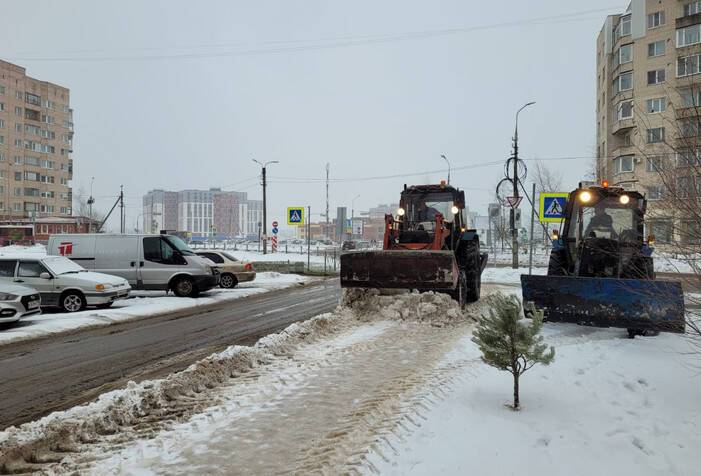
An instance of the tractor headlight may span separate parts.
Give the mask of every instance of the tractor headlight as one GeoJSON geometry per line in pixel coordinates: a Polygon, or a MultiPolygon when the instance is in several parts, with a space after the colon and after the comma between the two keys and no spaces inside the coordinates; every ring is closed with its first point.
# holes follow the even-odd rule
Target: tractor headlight
{"type": "Polygon", "coordinates": [[[451,211],[453,215],[457,215],[459,212],[459,208],[455,205],[453,205],[451,209],[451,211]]]}
{"type": "Polygon", "coordinates": [[[397,214],[399,217],[403,217],[405,214],[405,210],[401,207],[397,209],[397,214]]]}
{"type": "Polygon", "coordinates": [[[591,202],[592,197],[591,193],[587,191],[582,191],[579,196],[579,200],[583,203],[588,203],[590,200],[591,202]]]}
{"type": "Polygon", "coordinates": [[[630,197],[627,195],[621,195],[619,199],[621,204],[625,205],[629,203],[630,201],[630,197]]]}

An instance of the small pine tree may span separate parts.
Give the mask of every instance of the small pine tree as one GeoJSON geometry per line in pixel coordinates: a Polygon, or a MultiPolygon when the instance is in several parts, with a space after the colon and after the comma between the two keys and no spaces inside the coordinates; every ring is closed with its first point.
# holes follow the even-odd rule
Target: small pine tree
{"type": "Polygon", "coordinates": [[[488,316],[482,315],[477,329],[472,339],[478,346],[483,354],[482,359],[487,364],[496,368],[510,372],[513,376],[514,388],[514,395],[513,409],[518,411],[520,407],[519,394],[519,379],[522,374],[531,368],[537,363],[548,365],[554,360],[555,350],[543,343],[543,337],[539,334],[542,327],[543,312],[532,309],[528,309],[533,318],[530,325],[520,322],[522,307],[520,301],[513,295],[507,297],[501,293],[492,294],[486,301],[490,307],[488,316]]]}

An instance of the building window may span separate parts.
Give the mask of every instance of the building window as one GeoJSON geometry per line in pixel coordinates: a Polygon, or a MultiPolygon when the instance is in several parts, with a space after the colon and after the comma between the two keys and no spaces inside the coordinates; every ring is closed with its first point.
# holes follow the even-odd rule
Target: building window
{"type": "Polygon", "coordinates": [[[699,135],[699,118],[688,118],[679,121],[679,128],[681,137],[687,138],[691,137],[695,137],[699,135]]]}
{"type": "Polygon", "coordinates": [[[628,90],[632,89],[633,85],[632,80],[632,72],[627,72],[618,76],[614,81],[613,86],[614,94],[619,92],[628,90]]]}
{"type": "Polygon", "coordinates": [[[696,44],[701,42],[701,24],[696,24],[683,28],[677,29],[676,32],[677,47],[682,47],[691,45],[696,44]]]}
{"type": "Polygon", "coordinates": [[[663,10],[658,12],[652,13],[647,15],[647,25],[648,29],[658,27],[665,24],[665,15],[663,10]]]}
{"type": "Polygon", "coordinates": [[[0,111],[4,111],[5,110],[5,106],[4,103],[0,103],[0,111]]]}
{"type": "Polygon", "coordinates": [[[650,85],[657,84],[665,82],[665,69],[658,69],[660,70],[649,71],[647,74],[647,84],[650,85]]]}
{"type": "Polygon", "coordinates": [[[5,86],[0,85],[0,95],[5,95],[6,90],[5,87],[5,86]]]}
{"type": "Polygon", "coordinates": [[[23,163],[22,157],[17,155],[16,154],[13,158],[14,164],[17,165],[22,165],[23,163]]]}
{"type": "Polygon", "coordinates": [[[664,156],[648,156],[646,163],[646,172],[653,172],[657,173],[663,170],[664,164],[664,156]]]}
{"type": "Polygon", "coordinates": [[[647,143],[651,144],[664,142],[665,138],[665,129],[666,128],[662,127],[647,129],[647,143]]]}
{"type": "Polygon", "coordinates": [[[37,95],[27,92],[25,94],[25,101],[30,104],[41,106],[41,97],[37,95]]]}
{"type": "Polygon", "coordinates": [[[664,112],[666,109],[666,100],[663,96],[662,98],[658,98],[648,99],[646,102],[646,110],[648,114],[664,112]]]}
{"type": "Polygon", "coordinates": [[[677,193],[678,197],[682,198],[686,198],[693,197],[697,195],[697,190],[696,190],[694,177],[690,176],[683,177],[678,177],[676,185],[677,189],[677,193]]]}
{"type": "Polygon", "coordinates": [[[647,199],[650,200],[658,200],[662,198],[662,186],[658,185],[651,185],[647,187],[647,199]]]}
{"type": "Polygon", "coordinates": [[[631,34],[631,15],[624,15],[621,19],[617,27],[616,26],[615,34],[616,38],[620,38],[631,34]]]}
{"type": "Polygon", "coordinates": [[[693,15],[699,13],[701,13],[701,1],[695,1],[684,5],[683,10],[683,16],[688,16],[693,15]]]}
{"type": "Polygon", "coordinates": [[[648,57],[661,56],[665,54],[666,50],[666,42],[663,40],[661,40],[648,44],[648,57]]]}
{"type": "Polygon", "coordinates": [[[682,77],[697,74],[701,71],[700,67],[701,65],[700,59],[701,55],[699,54],[689,56],[677,58],[677,76],[682,77]]]}
{"type": "Polygon", "coordinates": [[[632,48],[633,44],[628,44],[620,47],[616,53],[614,61],[616,65],[627,63],[632,61],[632,56],[633,52],[632,48]]]}
{"type": "Polygon", "coordinates": [[[626,156],[621,156],[614,159],[614,173],[617,174],[625,172],[632,172],[633,168],[634,156],[632,155],[624,155],[626,156]]]}
{"type": "Polygon", "coordinates": [[[22,116],[22,108],[16,106],[14,110],[16,116],[22,116]]]}
{"type": "Polygon", "coordinates": [[[649,233],[653,234],[657,242],[662,243],[670,243],[672,239],[673,233],[673,229],[672,222],[668,220],[651,220],[647,222],[649,227],[649,233]]]}
{"type": "Polygon", "coordinates": [[[701,90],[687,89],[680,91],[680,95],[682,100],[682,107],[696,107],[701,106],[701,90]]]}
{"type": "Polygon", "coordinates": [[[677,151],[677,167],[695,167],[701,165],[701,151],[697,150],[689,149],[684,150],[677,151]]]}
{"type": "Polygon", "coordinates": [[[617,109],[617,119],[619,120],[631,118],[633,117],[633,100],[625,100],[627,101],[622,101],[618,104],[617,109]]]}

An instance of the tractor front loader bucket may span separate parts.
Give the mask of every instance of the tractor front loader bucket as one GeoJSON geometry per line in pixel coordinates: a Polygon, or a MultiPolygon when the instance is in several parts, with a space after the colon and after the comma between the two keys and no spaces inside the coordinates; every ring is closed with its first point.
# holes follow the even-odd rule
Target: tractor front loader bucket
{"type": "Polygon", "coordinates": [[[452,290],[456,288],[459,276],[458,267],[453,252],[449,251],[417,250],[376,250],[374,251],[354,251],[342,254],[340,258],[341,263],[340,272],[341,286],[347,288],[351,287],[389,289],[415,289],[425,291],[435,290],[439,291],[452,290]]]}
{"type": "Polygon", "coordinates": [[[685,328],[683,291],[680,283],[648,280],[602,278],[522,275],[521,279],[524,307],[531,303],[538,309],[543,309],[546,321],[580,323],[604,327],[614,327],[641,330],[651,330],[680,333],[684,332],[685,328]]]}

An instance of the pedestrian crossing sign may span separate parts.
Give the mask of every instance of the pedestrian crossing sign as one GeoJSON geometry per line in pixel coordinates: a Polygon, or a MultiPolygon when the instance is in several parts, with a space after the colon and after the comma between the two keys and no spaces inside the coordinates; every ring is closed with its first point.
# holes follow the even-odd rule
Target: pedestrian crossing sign
{"type": "Polygon", "coordinates": [[[544,192],[540,194],[540,209],[539,214],[541,222],[558,222],[563,221],[567,199],[569,195],[568,193],[560,192],[544,192]]]}
{"type": "Polygon", "coordinates": [[[287,225],[302,225],[305,223],[304,216],[304,207],[287,207],[287,225]]]}

